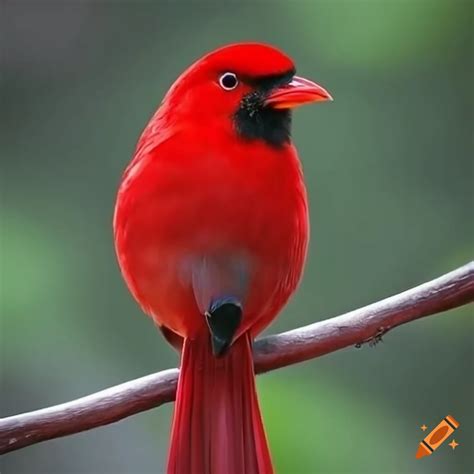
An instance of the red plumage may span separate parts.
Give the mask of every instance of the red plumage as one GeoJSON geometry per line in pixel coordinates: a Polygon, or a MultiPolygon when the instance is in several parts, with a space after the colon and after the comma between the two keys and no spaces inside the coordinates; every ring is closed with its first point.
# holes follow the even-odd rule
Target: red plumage
{"type": "Polygon", "coordinates": [[[230,474],[271,473],[272,468],[256,396],[250,341],[270,323],[294,291],[302,273],[307,248],[308,230],[306,194],[298,158],[289,136],[289,108],[303,103],[330,99],[329,94],[314,83],[295,77],[292,60],[274,48],[259,44],[238,44],[217,50],[200,59],[178,78],[140,138],[133,160],[125,172],[118,194],[114,220],[116,250],[123,275],[131,291],[145,312],[151,316],[176,347],[184,342],[167,473],[230,474]]]}
{"type": "Polygon", "coordinates": [[[227,473],[232,474],[272,472],[272,466],[258,404],[253,369],[250,335],[246,334],[236,340],[227,356],[218,359],[213,355],[208,344],[208,336],[185,341],[182,356],[182,373],[179,380],[168,467],[168,472],[179,473],[227,473]]]}

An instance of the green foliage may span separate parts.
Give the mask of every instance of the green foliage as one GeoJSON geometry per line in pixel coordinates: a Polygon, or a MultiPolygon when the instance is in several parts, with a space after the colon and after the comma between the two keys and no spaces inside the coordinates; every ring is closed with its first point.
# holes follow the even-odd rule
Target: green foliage
{"type": "Polygon", "coordinates": [[[417,63],[421,61],[439,61],[443,54],[456,54],[455,50],[460,46],[456,41],[456,33],[461,25],[468,28],[469,18],[466,11],[470,8],[468,2],[440,0],[380,0],[346,0],[330,1],[323,2],[307,1],[287,2],[286,7],[289,15],[303,19],[301,29],[311,43],[317,45],[322,57],[331,62],[360,70],[375,69],[384,69],[393,70],[408,63],[417,63]]]}

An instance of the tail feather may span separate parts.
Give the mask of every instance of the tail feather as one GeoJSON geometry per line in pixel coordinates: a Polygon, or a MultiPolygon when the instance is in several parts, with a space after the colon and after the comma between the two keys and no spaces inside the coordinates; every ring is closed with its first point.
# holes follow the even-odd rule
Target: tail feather
{"type": "Polygon", "coordinates": [[[241,336],[232,346],[226,355],[216,358],[212,353],[209,334],[204,332],[200,338],[193,340],[185,340],[182,355],[181,368],[174,414],[167,471],[168,474],[272,474],[273,470],[257,398],[250,337],[248,334],[241,336]]]}

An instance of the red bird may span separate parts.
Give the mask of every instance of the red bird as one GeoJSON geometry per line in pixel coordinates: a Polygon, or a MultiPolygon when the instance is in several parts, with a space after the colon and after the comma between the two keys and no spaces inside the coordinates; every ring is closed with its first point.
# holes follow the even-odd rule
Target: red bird
{"type": "Polygon", "coordinates": [[[139,139],[133,159],[125,172],[118,192],[114,220],[115,245],[121,270],[130,290],[145,312],[151,316],[171,344],[182,350],[180,371],[167,469],[167,474],[269,474],[273,470],[256,393],[252,354],[252,339],[272,321],[288,300],[299,282],[305,261],[308,238],[308,219],[306,193],[297,152],[290,139],[291,109],[306,103],[331,100],[329,93],[317,84],[295,75],[294,61],[277,49],[263,44],[252,43],[230,45],[209,53],[194,63],[176,80],[139,139]]]}

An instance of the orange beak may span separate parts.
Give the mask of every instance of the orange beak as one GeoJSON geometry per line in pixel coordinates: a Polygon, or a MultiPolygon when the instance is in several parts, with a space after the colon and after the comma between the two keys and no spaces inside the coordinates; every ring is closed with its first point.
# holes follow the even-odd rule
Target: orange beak
{"type": "Polygon", "coordinates": [[[265,105],[269,106],[275,109],[283,109],[294,108],[309,103],[333,100],[332,96],[322,87],[315,83],[307,79],[298,76],[294,76],[291,82],[272,91],[265,101],[265,105]]]}

